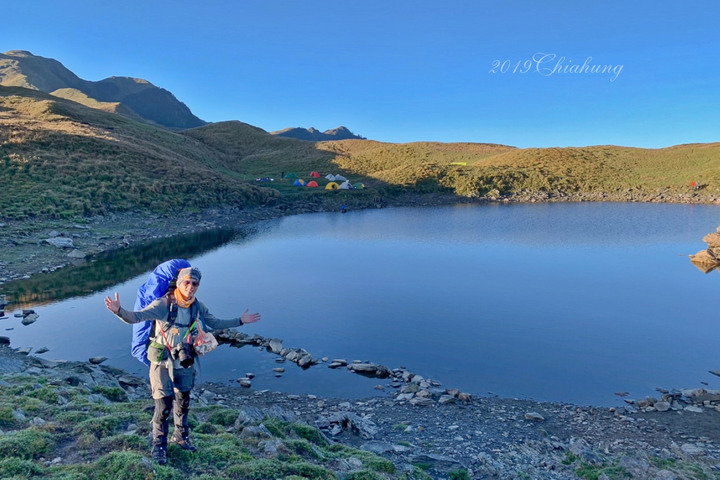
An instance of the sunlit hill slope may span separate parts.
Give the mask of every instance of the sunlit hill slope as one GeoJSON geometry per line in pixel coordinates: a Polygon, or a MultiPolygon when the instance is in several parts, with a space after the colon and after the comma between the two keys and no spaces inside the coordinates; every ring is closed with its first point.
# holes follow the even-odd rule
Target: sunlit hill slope
{"type": "Polygon", "coordinates": [[[37,217],[69,217],[127,210],[165,212],[225,205],[249,205],[320,201],[328,195],[340,195],[362,202],[398,199],[406,193],[445,194],[474,198],[495,198],[531,194],[582,199],[583,195],[606,194],[605,199],[647,199],[657,195],[687,194],[691,181],[699,182],[701,200],[712,201],[720,192],[720,143],[685,145],[656,150],[609,146],[570,148],[519,149],[503,145],[464,143],[429,143],[391,144],[365,140],[311,142],[274,136],[261,129],[237,121],[212,124],[176,132],[119,115],[102,105],[87,106],[67,99],[20,87],[0,87],[0,216],[4,220],[37,217]],[[293,172],[304,179],[314,169],[323,174],[340,173],[367,186],[366,190],[335,192],[291,186],[291,181],[280,179],[281,173],[293,172]],[[256,178],[274,178],[273,182],[256,182],[256,178]]]}

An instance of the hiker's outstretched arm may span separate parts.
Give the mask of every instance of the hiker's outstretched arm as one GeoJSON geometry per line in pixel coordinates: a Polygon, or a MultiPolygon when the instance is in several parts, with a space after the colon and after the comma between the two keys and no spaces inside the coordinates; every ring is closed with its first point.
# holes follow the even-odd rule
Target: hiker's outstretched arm
{"type": "Polygon", "coordinates": [[[108,300],[106,297],[106,304],[109,310],[124,322],[130,324],[166,319],[168,315],[168,305],[167,300],[164,298],[157,299],[140,311],[129,311],[121,307],[118,300],[116,305],[114,300],[110,299],[110,303],[108,306],[108,300]],[[115,307],[119,310],[114,311],[111,307],[115,307]]]}
{"type": "Polygon", "coordinates": [[[248,314],[248,309],[243,313],[241,317],[226,320],[217,318],[212,314],[208,310],[202,303],[201,307],[204,321],[207,326],[213,329],[218,330],[229,328],[237,327],[246,323],[254,323],[260,320],[260,314],[256,313],[252,314],[248,314]]]}
{"type": "Polygon", "coordinates": [[[121,304],[119,298],[119,294],[115,291],[115,296],[113,300],[110,296],[105,297],[105,302],[106,308],[114,314],[116,315],[120,312],[121,304]]]}
{"type": "Polygon", "coordinates": [[[240,317],[243,324],[253,323],[257,322],[261,319],[261,315],[258,313],[254,313],[250,314],[248,313],[249,309],[245,309],[247,310],[241,315],[243,316],[240,317]]]}

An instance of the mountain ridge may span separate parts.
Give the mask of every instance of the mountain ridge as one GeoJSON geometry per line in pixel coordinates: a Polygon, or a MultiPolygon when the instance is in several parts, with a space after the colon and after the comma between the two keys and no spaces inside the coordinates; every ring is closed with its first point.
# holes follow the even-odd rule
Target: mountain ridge
{"type": "Polygon", "coordinates": [[[362,140],[366,140],[366,138],[355,134],[343,125],[338,127],[321,132],[313,127],[306,128],[300,127],[289,127],[278,131],[270,132],[270,134],[282,137],[291,138],[308,141],[323,141],[346,140],[353,139],[362,140]]]}
{"type": "MultiPolygon", "coordinates": [[[[167,90],[156,86],[147,80],[129,77],[114,76],[98,81],[92,81],[81,79],[57,60],[35,55],[25,50],[11,50],[0,55],[0,85],[22,87],[36,90],[51,94],[60,90],[68,96],[68,89],[77,91],[81,94],[70,94],[77,101],[93,108],[98,108],[94,101],[102,104],[115,103],[123,106],[115,109],[114,113],[131,117],[134,121],[140,119],[146,122],[173,129],[183,129],[201,126],[207,123],[195,116],[188,107],[167,90]]],[[[110,111],[108,105],[103,105],[103,109],[110,111]]]]}

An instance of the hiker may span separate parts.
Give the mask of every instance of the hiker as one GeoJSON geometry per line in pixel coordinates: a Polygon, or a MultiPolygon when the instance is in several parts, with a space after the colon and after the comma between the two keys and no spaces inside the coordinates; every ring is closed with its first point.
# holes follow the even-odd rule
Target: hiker
{"type": "Polygon", "coordinates": [[[249,314],[247,309],[239,318],[227,320],[218,319],[209,312],[206,306],[195,297],[201,278],[201,271],[195,267],[187,267],[178,271],[176,288],[166,295],[155,300],[140,311],[128,311],[123,309],[117,291],[113,300],[110,296],[105,298],[105,306],[125,323],[132,324],[148,321],[155,321],[155,333],[148,348],[148,357],[150,361],[149,377],[155,409],[152,421],[152,457],[159,464],[167,463],[168,420],[172,410],[175,431],[169,441],[188,451],[196,451],[189,438],[188,415],[191,391],[194,385],[195,377],[193,342],[200,328],[225,329],[259,321],[261,317],[258,313],[249,314]]]}

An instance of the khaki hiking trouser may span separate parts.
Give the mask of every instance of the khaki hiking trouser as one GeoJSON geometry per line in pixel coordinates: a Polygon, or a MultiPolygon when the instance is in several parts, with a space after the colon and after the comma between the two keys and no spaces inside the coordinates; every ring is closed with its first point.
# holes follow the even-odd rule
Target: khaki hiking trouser
{"type": "Polygon", "coordinates": [[[190,392],[194,386],[195,378],[196,373],[194,367],[186,368],[174,368],[172,364],[168,367],[166,362],[150,364],[149,377],[153,399],[158,400],[167,397],[173,397],[175,390],[182,392],[190,392]]]}

